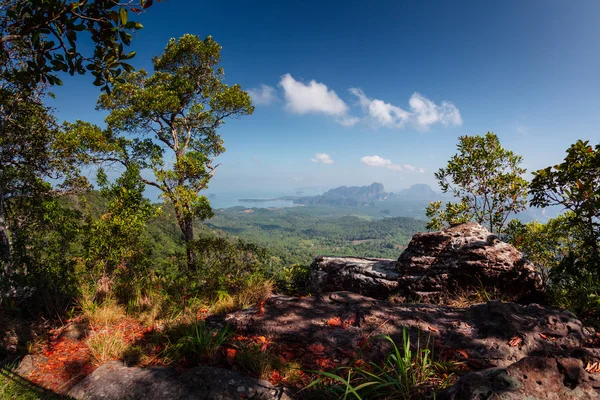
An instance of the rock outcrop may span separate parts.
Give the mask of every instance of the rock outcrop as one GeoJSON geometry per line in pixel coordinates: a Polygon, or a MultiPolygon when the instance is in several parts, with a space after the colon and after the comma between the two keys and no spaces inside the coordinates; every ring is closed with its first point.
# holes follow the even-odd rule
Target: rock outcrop
{"type": "Polygon", "coordinates": [[[513,246],[503,242],[481,225],[474,223],[465,223],[439,232],[417,233],[397,260],[374,259],[350,257],[317,257],[311,266],[308,281],[308,289],[314,293],[320,293],[339,290],[346,290],[384,300],[393,294],[405,299],[439,303],[450,295],[457,293],[467,293],[482,289],[499,292],[504,296],[525,302],[539,300],[543,293],[542,280],[532,264],[526,261],[518,250],[513,246]]]}
{"type": "Polygon", "coordinates": [[[313,293],[319,293],[339,291],[349,291],[375,298],[385,299],[397,291],[400,274],[395,260],[352,257],[317,257],[310,268],[308,283],[308,290],[313,293]]]}
{"type": "Polygon", "coordinates": [[[268,382],[254,379],[225,369],[210,367],[197,367],[181,373],[170,367],[154,367],[144,368],[124,366],[122,362],[112,361],[101,366],[70,390],[69,396],[78,400],[118,400],[133,399],[156,400],[182,400],[186,399],[227,400],[251,399],[264,400],[289,400],[288,396],[280,389],[276,388],[268,382]]]}
{"type": "Polygon", "coordinates": [[[442,351],[463,359],[476,370],[488,367],[505,367],[527,356],[565,355],[570,351],[585,345],[591,334],[572,313],[531,304],[526,306],[496,301],[464,308],[458,308],[425,304],[397,304],[377,300],[348,292],[336,292],[321,296],[298,298],[275,296],[268,300],[263,312],[255,309],[251,309],[230,314],[222,321],[215,317],[213,323],[229,323],[240,333],[265,335],[273,338],[279,343],[318,343],[324,347],[324,352],[330,359],[342,359],[347,351],[361,351],[364,359],[379,360],[387,351],[383,342],[362,348],[364,338],[386,334],[401,344],[403,327],[408,327],[415,342],[419,337],[422,343],[428,338],[442,351]]]}
{"type": "Polygon", "coordinates": [[[437,398],[441,400],[477,400],[481,399],[494,400],[520,400],[524,399],[537,400],[561,400],[570,399],[577,400],[600,399],[600,383],[589,373],[584,368],[584,364],[581,359],[570,357],[526,357],[505,368],[493,368],[478,372],[472,372],[460,378],[454,385],[438,394],[437,398]]]}

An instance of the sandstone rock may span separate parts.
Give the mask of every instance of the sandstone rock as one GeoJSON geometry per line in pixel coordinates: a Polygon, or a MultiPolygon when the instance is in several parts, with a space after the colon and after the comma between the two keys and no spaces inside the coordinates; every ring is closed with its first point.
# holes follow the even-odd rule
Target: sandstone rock
{"type": "Polygon", "coordinates": [[[532,264],[523,259],[522,254],[513,246],[503,242],[481,225],[474,223],[465,223],[439,232],[419,233],[414,235],[407,248],[397,260],[349,257],[317,257],[309,269],[308,288],[313,294],[339,290],[345,290],[380,299],[387,299],[391,294],[407,300],[417,300],[432,303],[442,303],[457,293],[466,294],[482,289],[524,302],[538,301],[542,298],[543,288],[542,280],[532,264]]]}
{"type": "Polygon", "coordinates": [[[144,368],[124,366],[121,362],[114,361],[104,364],[71,389],[68,395],[77,400],[93,400],[97,399],[110,400],[132,399],[157,400],[189,400],[193,399],[220,400],[238,400],[242,398],[271,400],[270,399],[286,400],[290,398],[282,390],[274,387],[269,382],[257,380],[225,369],[209,367],[196,367],[181,374],[170,367],[156,367],[144,368]]]}
{"type": "Polygon", "coordinates": [[[400,274],[397,269],[397,262],[393,260],[351,257],[317,257],[311,265],[308,282],[308,290],[313,293],[341,291],[349,291],[376,298],[386,298],[397,290],[400,274]]]}
{"type": "MultiPolygon", "coordinates": [[[[403,327],[409,327],[414,344],[419,337],[422,344],[429,337],[430,343],[436,343],[437,349],[456,356],[458,349],[469,357],[465,360],[476,370],[489,366],[505,367],[527,356],[567,355],[569,351],[583,346],[592,335],[572,313],[531,304],[526,306],[496,301],[464,308],[459,308],[426,304],[395,304],[370,298],[349,292],[336,292],[321,296],[298,298],[275,296],[268,300],[263,313],[255,309],[244,310],[230,314],[220,321],[216,318],[208,321],[214,323],[229,323],[240,332],[270,336],[279,343],[319,343],[325,347],[327,355],[333,359],[341,359],[345,356],[338,349],[359,351],[362,338],[385,334],[390,335],[397,343],[401,343],[403,327]],[[344,324],[343,328],[330,325],[327,321],[338,318],[344,324]]],[[[363,358],[375,360],[381,358],[387,350],[382,343],[362,349],[363,358]]]]}
{"type": "Polygon", "coordinates": [[[581,359],[556,357],[549,358],[539,357],[526,357],[505,368],[494,368],[479,372],[470,373],[460,378],[454,385],[438,394],[437,398],[441,400],[477,400],[481,399],[494,400],[515,400],[528,399],[533,400],[596,399],[600,399],[600,393],[590,385],[589,374],[584,369],[581,359]]]}
{"type": "Polygon", "coordinates": [[[513,246],[503,242],[481,225],[471,222],[458,225],[439,232],[418,233],[414,235],[407,248],[398,258],[398,269],[401,274],[398,287],[403,295],[410,296],[417,294],[423,297],[436,297],[448,292],[454,292],[475,287],[498,290],[501,294],[523,298],[536,298],[543,290],[542,280],[532,264],[526,261],[518,250],[513,246]]]}
{"type": "Polygon", "coordinates": [[[48,360],[47,357],[40,355],[25,355],[14,372],[19,375],[23,377],[27,377],[41,365],[45,364],[48,360]]]}

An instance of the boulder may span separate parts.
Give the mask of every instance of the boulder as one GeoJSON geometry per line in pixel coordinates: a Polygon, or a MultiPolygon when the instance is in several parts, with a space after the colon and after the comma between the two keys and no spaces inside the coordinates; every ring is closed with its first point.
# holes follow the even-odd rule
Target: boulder
{"type": "Polygon", "coordinates": [[[309,269],[308,290],[313,293],[341,291],[349,291],[376,298],[386,298],[397,291],[400,274],[397,268],[397,262],[393,260],[371,258],[349,257],[328,257],[322,256],[316,258],[309,269]]]}
{"type": "Polygon", "coordinates": [[[503,295],[516,297],[520,299],[532,299],[539,298],[544,289],[541,277],[536,271],[534,265],[524,259],[522,254],[513,246],[503,242],[484,227],[476,223],[470,222],[448,228],[442,231],[421,233],[414,235],[408,246],[398,259],[398,269],[401,275],[398,287],[403,295],[431,298],[442,297],[446,293],[452,293],[475,288],[497,291],[503,295]]]}
{"type": "Polygon", "coordinates": [[[437,398],[441,400],[477,400],[481,399],[494,400],[515,400],[528,399],[533,400],[600,399],[600,392],[594,388],[595,380],[584,368],[582,360],[570,357],[526,357],[505,368],[494,368],[479,372],[472,372],[460,378],[454,385],[438,394],[437,398]]]}
{"type": "Polygon", "coordinates": [[[193,399],[220,400],[238,400],[242,398],[272,400],[286,400],[290,398],[280,389],[276,388],[268,382],[244,376],[229,370],[206,366],[194,368],[181,373],[170,367],[152,367],[146,368],[128,367],[117,361],[112,361],[101,366],[70,390],[69,396],[78,400],[93,400],[97,399],[110,400],[133,399],[156,400],[189,400],[193,399]]]}
{"type": "Polygon", "coordinates": [[[350,257],[319,257],[315,259],[310,268],[307,288],[313,293],[321,293],[344,290],[380,299],[386,299],[391,296],[410,301],[417,300],[432,303],[443,303],[457,294],[469,294],[479,290],[498,293],[507,298],[523,302],[534,302],[543,299],[544,286],[540,276],[533,265],[525,260],[520,252],[513,246],[503,242],[481,225],[474,223],[466,223],[437,232],[417,233],[397,260],[350,257]]]}
{"type": "Polygon", "coordinates": [[[363,348],[364,338],[383,334],[391,336],[397,343],[402,343],[403,328],[408,328],[415,344],[419,339],[421,343],[428,342],[451,357],[465,360],[473,370],[488,367],[505,367],[527,356],[567,355],[572,350],[583,346],[593,337],[593,331],[583,327],[581,322],[571,313],[534,304],[524,305],[494,301],[463,308],[426,304],[399,304],[382,301],[349,292],[335,292],[320,296],[296,298],[281,296],[270,297],[263,309],[251,309],[235,312],[223,317],[208,318],[209,323],[216,324],[230,323],[239,333],[261,335],[273,338],[275,342],[305,348],[307,344],[320,344],[329,359],[343,359],[349,351],[361,352],[363,359],[380,360],[389,349],[385,347],[384,341],[363,348]]]}

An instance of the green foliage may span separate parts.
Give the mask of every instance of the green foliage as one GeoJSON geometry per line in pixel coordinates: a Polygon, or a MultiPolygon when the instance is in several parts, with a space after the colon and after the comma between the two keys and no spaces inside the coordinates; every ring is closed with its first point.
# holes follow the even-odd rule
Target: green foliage
{"type": "Polygon", "coordinates": [[[527,259],[535,264],[540,269],[546,271],[552,270],[558,268],[566,257],[575,251],[580,244],[571,232],[571,227],[573,214],[569,212],[549,220],[546,224],[535,221],[524,224],[517,219],[512,220],[508,223],[505,233],[504,240],[513,245],[524,254],[527,259]]]}
{"type": "Polygon", "coordinates": [[[149,219],[153,216],[156,210],[143,195],[145,186],[139,178],[140,170],[135,164],[129,164],[127,169],[114,183],[110,184],[102,169],[98,174],[98,182],[102,189],[100,193],[106,200],[106,212],[99,218],[91,220],[87,226],[85,246],[85,256],[89,270],[96,279],[106,275],[113,280],[117,272],[128,280],[141,271],[131,271],[140,264],[139,258],[144,256],[145,251],[141,236],[149,219]]]}
{"type": "Polygon", "coordinates": [[[0,56],[3,78],[34,86],[38,83],[58,85],[63,83],[57,76],[57,72],[84,74],[89,70],[96,79],[94,84],[108,91],[108,83],[111,78],[118,79],[122,72],[132,70],[131,66],[124,62],[134,57],[135,52],[126,53],[123,48],[131,43],[132,33],[142,28],[141,23],[129,20],[129,12],[138,13],[152,5],[152,0],[139,0],[139,2],[120,3],[111,0],[105,1],[31,0],[1,0],[0,5],[0,56]],[[91,55],[81,52],[77,42],[83,37],[93,43],[94,49],[91,55]]]}
{"type": "Polygon", "coordinates": [[[187,326],[181,326],[171,332],[170,336],[175,340],[174,344],[170,346],[165,350],[168,354],[168,357],[173,360],[184,358],[192,358],[211,361],[216,355],[220,347],[227,341],[231,334],[229,327],[221,329],[209,329],[206,325],[205,321],[199,321],[187,326]]]}
{"type": "Polygon", "coordinates": [[[542,207],[554,205],[560,205],[570,212],[570,217],[567,224],[576,240],[580,241],[580,245],[573,255],[581,267],[600,274],[600,145],[592,146],[588,142],[579,140],[567,150],[567,155],[562,163],[535,172],[531,185],[532,205],[542,207]]]}
{"type": "Polygon", "coordinates": [[[526,170],[520,167],[522,158],[511,151],[503,148],[498,138],[495,134],[489,132],[484,136],[460,136],[457,148],[459,152],[449,160],[447,167],[440,169],[435,175],[441,189],[445,193],[449,192],[459,199],[459,204],[447,203],[445,210],[441,210],[441,202],[432,203],[427,210],[427,217],[431,219],[428,225],[428,229],[439,229],[447,224],[454,224],[472,220],[486,226],[492,232],[501,233],[510,215],[524,210],[526,206],[527,181],[522,177],[526,170]]]}
{"type": "Polygon", "coordinates": [[[195,256],[190,243],[194,239],[193,222],[195,218],[204,219],[213,215],[208,199],[198,193],[206,188],[218,165],[214,164],[216,157],[224,151],[223,141],[218,131],[226,119],[251,114],[253,110],[250,97],[239,85],[229,86],[223,82],[224,70],[219,66],[221,47],[210,36],[203,40],[196,36],[187,34],[177,40],[171,39],[167,45],[164,54],[153,59],[154,72],[151,76],[144,70],[124,74],[121,81],[115,82],[113,91],[102,95],[99,100],[99,108],[111,111],[106,120],[108,127],[106,138],[117,146],[108,158],[118,160],[125,165],[135,161],[143,168],[152,169],[155,180],[143,179],[144,183],[156,187],[161,191],[165,201],[173,207],[177,220],[187,244],[188,266],[192,269],[196,268],[195,256]],[[165,157],[175,157],[173,165],[165,164],[165,157]],[[148,138],[143,139],[139,136],[148,134],[148,138]]]}
{"type": "Polygon", "coordinates": [[[336,383],[328,389],[338,399],[354,398],[359,400],[380,398],[391,399],[420,399],[426,397],[434,397],[437,390],[441,389],[451,383],[453,376],[451,372],[453,364],[433,361],[433,355],[427,344],[421,347],[421,343],[417,343],[416,349],[412,350],[409,331],[404,327],[402,345],[400,349],[390,336],[383,335],[375,337],[371,340],[384,340],[391,346],[391,350],[386,357],[382,366],[372,362],[360,367],[340,367],[332,372],[310,371],[324,377],[314,381],[305,389],[315,386],[328,379],[336,383]]]}

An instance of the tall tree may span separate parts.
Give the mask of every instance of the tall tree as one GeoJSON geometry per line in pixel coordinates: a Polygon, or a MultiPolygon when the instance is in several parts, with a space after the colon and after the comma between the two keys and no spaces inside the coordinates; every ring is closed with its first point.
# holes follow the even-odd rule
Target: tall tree
{"type": "Polygon", "coordinates": [[[440,229],[448,224],[470,221],[474,221],[486,226],[493,233],[502,233],[509,216],[525,209],[526,205],[527,181],[521,176],[527,171],[519,166],[523,159],[511,151],[503,148],[496,134],[489,132],[484,136],[461,136],[457,145],[458,153],[451,158],[445,168],[442,168],[434,174],[443,193],[449,192],[459,199],[459,203],[448,203],[443,211],[441,201],[431,203],[427,210],[427,215],[430,219],[428,229],[440,229]]]}
{"type": "Polygon", "coordinates": [[[214,159],[225,150],[223,141],[218,131],[228,118],[252,114],[254,109],[249,95],[238,85],[229,86],[223,82],[224,70],[219,66],[221,46],[209,36],[203,40],[194,35],[187,34],[177,40],[171,39],[166,46],[164,54],[153,59],[154,71],[151,75],[144,70],[122,75],[123,82],[115,82],[112,92],[100,95],[99,108],[111,111],[106,120],[109,141],[116,144],[117,150],[113,151],[112,159],[125,165],[134,161],[142,167],[152,169],[154,179],[142,178],[144,183],[160,190],[164,199],[174,207],[175,213],[187,247],[187,261],[190,269],[196,269],[195,253],[192,244],[194,238],[193,223],[196,218],[204,219],[212,215],[209,200],[199,193],[206,188],[217,167],[214,159]]]}
{"type": "Polygon", "coordinates": [[[531,205],[539,207],[558,205],[569,211],[571,216],[569,219],[571,227],[574,231],[579,233],[583,247],[578,255],[579,260],[588,266],[600,271],[600,144],[594,147],[587,141],[579,140],[567,149],[567,155],[562,163],[536,171],[533,178],[530,191],[532,195],[531,205]]]}
{"type": "Polygon", "coordinates": [[[16,222],[22,225],[33,216],[31,204],[20,210],[16,199],[41,201],[54,192],[52,186],[46,183],[48,179],[74,178],[75,167],[67,163],[76,159],[59,148],[57,137],[61,131],[55,122],[50,109],[43,104],[48,86],[62,83],[57,74],[63,72],[83,74],[90,70],[96,79],[94,83],[108,90],[108,79],[117,79],[125,71],[133,70],[131,66],[123,62],[135,56],[133,52],[125,53],[124,49],[132,39],[131,33],[142,28],[141,24],[128,19],[129,12],[138,13],[152,5],[152,0],[132,0],[122,3],[114,0],[80,1],[54,0],[0,0],[0,259],[6,266],[11,254],[11,229],[17,229],[16,222]],[[77,45],[82,36],[90,40],[95,49],[91,53],[81,52],[77,45]]]}

